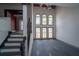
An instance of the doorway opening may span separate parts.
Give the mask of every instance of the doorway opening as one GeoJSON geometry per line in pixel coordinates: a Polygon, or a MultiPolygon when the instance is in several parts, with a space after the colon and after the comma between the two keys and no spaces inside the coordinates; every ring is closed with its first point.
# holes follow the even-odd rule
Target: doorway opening
{"type": "Polygon", "coordinates": [[[4,16],[6,17],[10,17],[11,19],[11,31],[14,32],[22,32],[23,30],[23,19],[22,10],[16,10],[6,9],[4,12],[4,16]]]}

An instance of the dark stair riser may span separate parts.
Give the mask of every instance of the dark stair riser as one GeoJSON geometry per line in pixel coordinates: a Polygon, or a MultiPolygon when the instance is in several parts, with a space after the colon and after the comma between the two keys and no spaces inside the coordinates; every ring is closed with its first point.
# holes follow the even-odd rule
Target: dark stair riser
{"type": "Polygon", "coordinates": [[[21,52],[5,52],[3,53],[0,54],[2,56],[16,56],[20,55],[21,57],[21,52]]]}
{"type": "Polygon", "coordinates": [[[16,43],[14,44],[18,43],[22,43],[22,41],[8,41],[5,43],[16,43]]]}
{"type": "Polygon", "coordinates": [[[16,48],[20,49],[20,46],[6,46],[0,49],[15,49],[13,48],[17,49],[16,48]]]}

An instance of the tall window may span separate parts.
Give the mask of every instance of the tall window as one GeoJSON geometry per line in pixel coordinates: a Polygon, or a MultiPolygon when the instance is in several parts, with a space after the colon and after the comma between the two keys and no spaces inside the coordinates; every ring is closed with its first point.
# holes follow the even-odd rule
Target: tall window
{"type": "Polygon", "coordinates": [[[52,25],[53,23],[53,19],[52,15],[49,15],[48,18],[48,25],[52,25]]]}
{"type": "Polygon", "coordinates": [[[36,24],[39,25],[40,25],[40,15],[38,13],[36,16],[36,24]]]}
{"type": "Polygon", "coordinates": [[[36,38],[40,38],[40,28],[36,28],[36,38]]]}
{"type": "Polygon", "coordinates": [[[52,38],[53,35],[52,28],[48,28],[48,38],[52,38]]]}
{"type": "Polygon", "coordinates": [[[47,24],[47,20],[46,15],[42,15],[42,24],[45,25],[47,24]]]}
{"type": "Polygon", "coordinates": [[[46,28],[42,28],[42,38],[46,38],[46,28]]]}

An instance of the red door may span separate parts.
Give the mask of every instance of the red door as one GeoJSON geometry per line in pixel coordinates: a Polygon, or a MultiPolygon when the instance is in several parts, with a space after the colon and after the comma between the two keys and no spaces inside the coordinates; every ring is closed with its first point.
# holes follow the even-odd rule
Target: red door
{"type": "Polygon", "coordinates": [[[14,31],[16,31],[16,15],[15,17],[12,13],[11,18],[11,29],[14,31]]]}

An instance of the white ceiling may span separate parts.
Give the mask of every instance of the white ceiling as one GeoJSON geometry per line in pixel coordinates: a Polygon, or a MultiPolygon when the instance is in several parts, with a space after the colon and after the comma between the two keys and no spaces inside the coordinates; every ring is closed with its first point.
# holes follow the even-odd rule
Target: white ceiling
{"type": "Polygon", "coordinates": [[[51,3],[48,5],[53,5],[66,7],[78,7],[79,5],[79,3],[51,3]]]}
{"type": "MultiPolygon", "coordinates": [[[[53,5],[66,7],[79,7],[79,3],[44,3],[48,5],[53,5]]],[[[0,5],[17,5],[15,6],[20,5],[21,6],[23,4],[19,3],[0,3],[0,5]]]]}

